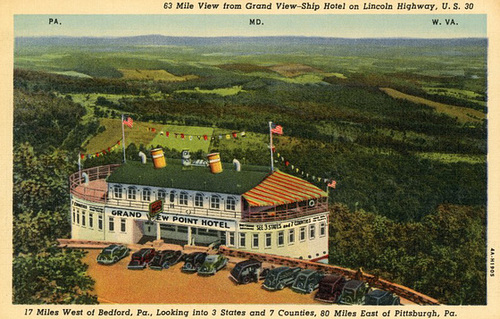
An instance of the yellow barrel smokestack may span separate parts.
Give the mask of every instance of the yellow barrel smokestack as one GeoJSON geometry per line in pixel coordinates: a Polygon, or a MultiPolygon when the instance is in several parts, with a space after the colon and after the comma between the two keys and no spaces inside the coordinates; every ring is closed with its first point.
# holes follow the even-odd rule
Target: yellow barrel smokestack
{"type": "Polygon", "coordinates": [[[151,153],[153,161],[154,166],[156,169],[160,169],[165,167],[166,166],[166,162],[163,151],[161,148],[158,148],[151,150],[151,153]]]}
{"type": "Polygon", "coordinates": [[[223,169],[222,168],[222,164],[220,158],[220,154],[218,153],[212,153],[207,155],[209,165],[210,169],[213,174],[221,173],[223,169]]]}

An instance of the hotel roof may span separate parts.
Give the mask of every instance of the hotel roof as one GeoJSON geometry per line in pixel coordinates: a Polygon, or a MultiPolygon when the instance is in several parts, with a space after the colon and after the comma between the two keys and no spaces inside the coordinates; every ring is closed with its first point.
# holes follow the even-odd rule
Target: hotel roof
{"type": "Polygon", "coordinates": [[[135,161],[128,161],[113,171],[107,179],[107,183],[112,183],[158,187],[241,195],[246,199],[251,206],[273,206],[315,198],[326,197],[327,193],[314,185],[297,177],[278,171],[271,173],[269,167],[246,165],[242,165],[241,171],[235,171],[233,164],[223,163],[223,171],[218,174],[211,173],[209,168],[194,166],[189,170],[183,170],[181,160],[167,159],[167,166],[161,169],[155,169],[150,161],[145,164],[135,161]]]}
{"type": "Polygon", "coordinates": [[[107,179],[107,183],[115,183],[170,188],[240,195],[251,189],[260,183],[270,172],[270,168],[261,166],[242,165],[242,169],[238,172],[234,169],[234,165],[229,163],[222,163],[223,167],[223,172],[216,174],[211,173],[209,167],[192,166],[192,169],[184,170],[182,168],[181,160],[177,159],[166,159],[167,163],[166,167],[159,169],[155,169],[151,161],[145,164],[135,161],[129,161],[115,169],[107,179]]]}
{"type": "Polygon", "coordinates": [[[328,196],[326,192],[322,190],[310,183],[297,177],[279,171],[275,171],[256,186],[242,195],[247,200],[251,206],[272,206],[290,203],[328,196]]]}

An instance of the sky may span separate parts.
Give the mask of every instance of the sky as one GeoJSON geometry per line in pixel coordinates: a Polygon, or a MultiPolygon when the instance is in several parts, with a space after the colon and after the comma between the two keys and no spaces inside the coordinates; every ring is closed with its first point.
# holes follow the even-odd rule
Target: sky
{"type": "Polygon", "coordinates": [[[321,14],[301,15],[270,14],[264,15],[213,15],[15,15],[14,20],[14,33],[15,37],[66,36],[115,37],[157,34],[168,36],[191,36],[204,37],[227,36],[307,36],[353,38],[392,38],[396,37],[417,38],[445,38],[486,37],[486,14],[452,15],[421,14],[405,15],[365,15],[325,15],[321,14]],[[261,19],[262,25],[249,25],[250,19],[261,19]],[[432,19],[440,19],[441,25],[433,25],[432,19]],[[445,19],[453,19],[454,25],[446,25],[445,19]],[[58,24],[53,23],[49,24],[49,19],[57,19],[58,24]]]}

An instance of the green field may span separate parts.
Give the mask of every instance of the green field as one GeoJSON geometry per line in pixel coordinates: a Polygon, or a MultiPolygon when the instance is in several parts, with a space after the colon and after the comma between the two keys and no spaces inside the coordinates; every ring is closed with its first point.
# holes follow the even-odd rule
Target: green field
{"type": "Polygon", "coordinates": [[[211,94],[216,94],[222,96],[226,96],[235,95],[241,92],[245,92],[246,91],[242,90],[242,86],[232,86],[234,87],[226,88],[221,88],[210,90],[205,90],[201,89],[198,87],[196,87],[192,90],[179,90],[174,93],[190,93],[211,94]]]}
{"type": "Polygon", "coordinates": [[[148,123],[149,127],[153,127],[160,130],[160,132],[157,131],[155,136],[147,145],[147,147],[155,147],[158,145],[179,151],[186,149],[190,150],[191,152],[202,151],[208,155],[211,143],[211,138],[215,129],[206,127],[187,126],[175,125],[157,125],[153,123],[148,123]],[[208,139],[204,140],[204,135],[206,135],[208,139]],[[166,132],[169,132],[169,137],[166,136],[166,132]],[[164,134],[159,134],[162,130],[164,134]],[[184,133],[184,138],[180,135],[184,133]]]}
{"type": "MultiPolygon", "coordinates": [[[[184,149],[188,149],[193,152],[200,151],[208,153],[214,129],[212,128],[187,126],[173,125],[164,125],[156,123],[151,123],[134,121],[132,129],[124,125],[126,145],[134,144],[138,146],[143,145],[148,148],[152,148],[158,145],[168,148],[180,151],[184,149]],[[208,135],[208,141],[204,140],[203,135],[208,135]],[[184,132],[184,139],[179,135],[184,132]],[[169,132],[169,137],[166,136],[166,132],[169,132]],[[151,131],[154,127],[155,132],[151,131]],[[178,133],[177,138],[175,133],[178,133]]],[[[105,119],[100,119],[101,125],[105,127],[105,131],[98,134],[89,140],[84,146],[86,153],[95,153],[113,146],[117,141],[122,139],[121,120],[117,119],[105,119]]]]}

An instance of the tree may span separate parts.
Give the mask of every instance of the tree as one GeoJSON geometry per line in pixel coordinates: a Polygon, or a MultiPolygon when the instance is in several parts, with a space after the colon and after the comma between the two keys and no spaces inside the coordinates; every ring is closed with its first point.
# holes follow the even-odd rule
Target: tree
{"type": "Polygon", "coordinates": [[[94,280],[85,274],[88,266],[81,261],[86,252],[80,250],[62,250],[58,248],[52,248],[42,253],[36,254],[21,254],[15,257],[13,261],[13,303],[18,304],[97,304],[97,297],[89,293],[93,290],[94,280]]]}
{"type": "Polygon", "coordinates": [[[67,177],[72,170],[73,166],[69,160],[67,152],[56,150],[50,154],[43,154],[37,155],[32,146],[28,143],[24,143],[14,148],[14,168],[13,173],[14,185],[14,213],[18,214],[25,211],[32,211],[37,212],[41,210],[47,210],[52,211],[61,205],[68,203],[68,186],[67,177]]]}
{"type": "Polygon", "coordinates": [[[55,246],[57,238],[64,238],[69,236],[70,228],[68,214],[69,209],[62,212],[56,211],[42,211],[35,213],[31,211],[23,212],[14,216],[13,233],[13,239],[14,255],[33,253],[38,253],[43,251],[49,247],[55,246]]]}

